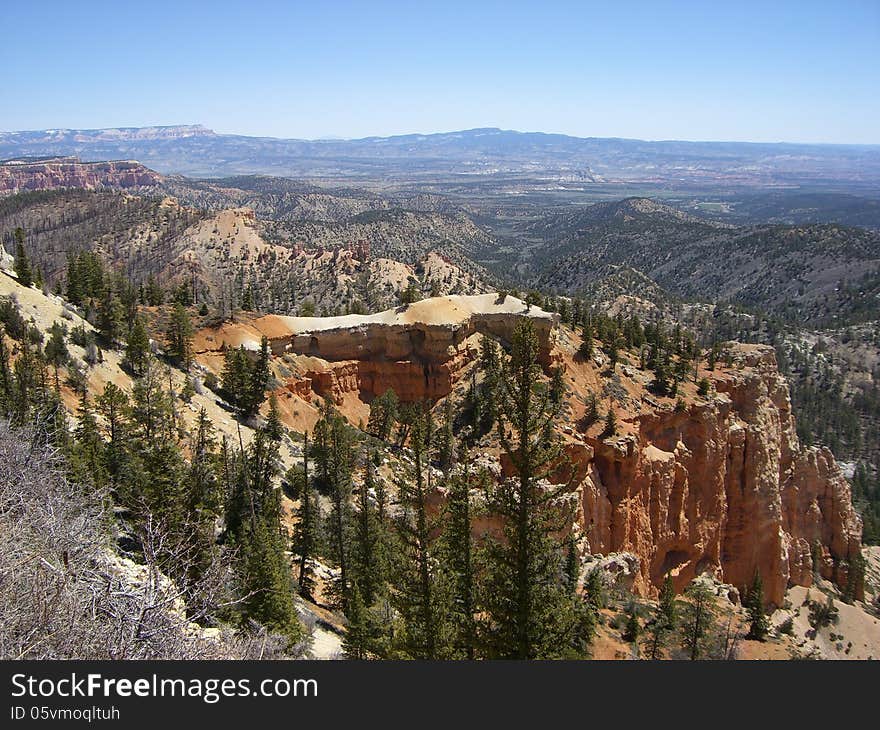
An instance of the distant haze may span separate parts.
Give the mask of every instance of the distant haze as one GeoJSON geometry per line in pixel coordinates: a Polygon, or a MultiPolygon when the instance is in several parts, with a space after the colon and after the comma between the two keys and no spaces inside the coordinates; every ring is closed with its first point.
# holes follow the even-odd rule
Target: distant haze
{"type": "Polygon", "coordinates": [[[588,138],[484,128],[429,135],[411,135],[343,140],[304,140],[222,135],[200,125],[92,130],[53,129],[0,134],[0,159],[72,154],[85,161],[136,160],[162,173],[214,178],[226,176],[256,174],[305,179],[429,185],[452,182],[470,187],[492,179],[496,189],[519,195],[527,187],[566,186],[582,191],[598,187],[641,186],[641,191],[678,189],[807,188],[877,194],[880,189],[880,146],[661,141],[657,142],[611,138],[588,138]]]}

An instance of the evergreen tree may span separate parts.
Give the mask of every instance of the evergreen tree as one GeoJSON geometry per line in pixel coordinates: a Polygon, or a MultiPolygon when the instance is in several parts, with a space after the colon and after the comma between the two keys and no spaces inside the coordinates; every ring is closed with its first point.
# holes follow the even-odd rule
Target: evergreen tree
{"type": "Polygon", "coordinates": [[[170,325],[167,333],[169,344],[169,354],[174,361],[185,370],[188,370],[192,363],[193,354],[192,350],[194,331],[189,314],[183,304],[176,302],[172,312],[170,325]]]}
{"type": "Polygon", "coordinates": [[[269,397],[270,407],[266,420],[265,430],[270,439],[280,442],[284,434],[284,428],[281,422],[278,407],[277,399],[275,395],[269,397]]]}
{"type": "Polygon", "coordinates": [[[7,342],[4,328],[0,325],[0,413],[4,416],[8,416],[12,407],[14,396],[13,373],[10,361],[10,348],[7,342]]]}
{"type": "Polygon", "coordinates": [[[456,445],[453,427],[454,415],[451,397],[448,396],[444,404],[443,419],[437,435],[437,446],[438,444],[437,456],[440,467],[446,474],[456,461],[456,445]]]}
{"type": "Polygon", "coordinates": [[[103,392],[97,402],[99,411],[102,415],[106,424],[108,440],[106,448],[107,465],[110,476],[115,480],[120,474],[126,460],[127,448],[126,450],[128,428],[127,417],[129,406],[128,398],[122,390],[112,382],[106,384],[103,392]]]}
{"type": "Polygon", "coordinates": [[[467,452],[463,450],[460,467],[449,474],[447,478],[448,491],[445,526],[443,537],[443,558],[444,568],[450,576],[451,606],[453,629],[453,646],[456,656],[474,659],[477,651],[477,625],[475,615],[476,611],[477,593],[472,526],[470,493],[472,486],[472,471],[467,452]]]}
{"type": "Polygon", "coordinates": [[[483,374],[483,382],[480,391],[476,396],[480,401],[479,412],[479,418],[475,419],[478,428],[483,432],[490,431],[496,424],[498,417],[498,400],[499,380],[501,376],[500,365],[500,352],[498,344],[492,339],[484,335],[481,340],[480,368],[483,374]]]}
{"type": "Polygon", "coordinates": [[[641,630],[641,625],[639,619],[635,602],[631,601],[625,613],[627,617],[623,634],[623,640],[637,645],[641,630]]]}
{"type": "Polygon", "coordinates": [[[566,585],[571,594],[576,594],[578,587],[580,569],[578,552],[574,539],[570,537],[568,541],[568,546],[566,551],[564,572],[566,585]]]}
{"type": "Polygon", "coordinates": [[[715,612],[712,595],[705,583],[699,580],[694,580],[684,594],[690,599],[684,605],[683,618],[681,627],[683,643],[691,660],[696,660],[704,657],[708,649],[708,638],[715,619],[715,612]]]}
{"type": "Polygon", "coordinates": [[[371,501],[370,493],[374,488],[372,465],[367,461],[364,478],[357,489],[357,513],[355,517],[352,553],[352,567],[353,581],[360,585],[363,600],[366,606],[372,605],[384,581],[383,570],[379,563],[380,555],[380,527],[374,506],[371,501]]]}
{"type": "Polygon", "coordinates": [[[213,515],[219,514],[222,504],[222,494],[218,476],[219,465],[216,451],[217,445],[214,428],[206,410],[202,406],[197,416],[195,428],[190,436],[190,451],[191,455],[187,477],[186,502],[187,508],[190,513],[204,512],[213,515]]]}
{"type": "Polygon", "coordinates": [[[550,384],[550,402],[555,406],[561,405],[566,391],[566,387],[563,378],[563,369],[561,366],[553,369],[550,384]]]}
{"type": "Polygon", "coordinates": [[[399,476],[396,483],[401,511],[396,524],[402,550],[396,586],[395,601],[404,623],[404,634],[401,647],[407,656],[418,659],[441,659],[445,613],[442,609],[437,572],[433,569],[431,529],[428,518],[427,487],[425,480],[425,452],[429,429],[423,414],[418,413],[411,423],[410,439],[413,461],[412,473],[399,476]]]}
{"type": "Polygon", "coordinates": [[[266,398],[265,392],[269,382],[270,372],[269,366],[270,354],[267,336],[262,336],[258,357],[251,370],[248,386],[248,397],[244,409],[247,415],[254,415],[266,398]]]}
{"type": "Polygon", "coordinates": [[[165,295],[164,291],[151,273],[147,280],[146,286],[144,290],[144,296],[146,304],[153,307],[160,306],[164,303],[165,295]]]}
{"type": "Polygon", "coordinates": [[[16,245],[14,260],[14,270],[21,285],[29,288],[33,282],[33,277],[31,265],[26,253],[24,245],[25,235],[22,227],[17,227],[14,232],[14,236],[16,245]]]}
{"type": "Polygon", "coordinates": [[[296,510],[297,521],[293,531],[292,551],[298,558],[298,578],[299,592],[302,597],[311,600],[315,584],[315,576],[310,562],[316,555],[319,543],[320,519],[320,507],[312,488],[309,473],[309,443],[308,434],[304,434],[303,463],[301,469],[292,468],[288,473],[288,480],[295,485],[294,490],[300,502],[296,510]]]}
{"type": "Polygon", "coordinates": [[[362,660],[368,658],[372,641],[368,612],[357,583],[354,582],[351,592],[351,597],[346,615],[347,623],[346,632],[342,642],[342,646],[346,656],[352,660],[362,660]]]}
{"type": "Polygon", "coordinates": [[[82,483],[91,483],[102,487],[107,482],[107,472],[105,458],[105,447],[94,411],[89,401],[87,393],[84,393],[80,400],[77,426],[75,430],[75,443],[73,452],[71,456],[71,469],[76,479],[82,483]]]}
{"type": "Polygon", "coordinates": [[[593,358],[594,350],[594,344],[593,342],[594,334],[591,326],[585,324],[582,336],[582,342],[578,350],[579,356],[585,360],[589,361],[593,358]]]}
{"type": "Polygon", "coordinates": [[[663,586],[660,592],[659,599],[659,611],[662,616],[664,624],[671,628],[675,627],[677,620],[677,614],[676,595],[671,574],[667,573],[665,577],[663,586]]]}
{"type": "Polygon", "coordinates": [[[859,552],[849,559],[847,567],[847,578],[844,589],[842,593],[842,598],[845,602],[850,604],[857,600],[863,599],[864,593],[864,584],[866,568],[866,561],[862,554],[859,552]]]}
{"type": "Polygon", "coordinates": [[[319,449],[319,468],[322,472],[331,501],[331,509],[328,519],[328,524],[330,555],[338,566],[339,574],[331,590],[335,604],[345,610],[350,586],[350,551],[351,507],[349,497],[352,490],[352,471],[354,460],[353,438],[350,429],[341,415],[328,407],[323,418],[324,428],[315,427],[316,445],[319,449]]]}
{"type": "Polygon", "coordinates": [[[674,588],[671,575],[667,574],[660,592],[658,608],[654,616],[646,627],[648,631],[648,658],[655,660],[661,658],[662,653],[666,646],[676,627],[677,617],[677,612],[674,588]]]}
{"type": "Polygon", "coordinates": [[[247,616],[256,620],[269,628],[284,634],[292,645],[303,639],[303,628],[297,616],[290,585],[289,566],[283,550],[277,525],[269,516],[260,516],[247,526],[242,544],[243,560],[242,593],[245,597],[247,616]]]}
{"type": "Polygon", "coordinates": [[[81,279],[79,263],[79,257],[73,253],[69,253],[67,259],[66,290],[66,297],[69,302],[77,306],[82,303],[84,292],[84,286],[81,279]]]}
{"type": "Polygon", "coordinates": [[[246,352],[242,346],[236,349],[226,349],[224,356],[224,366],[221,376],[221,386],[224,396],[231,402],[237,405],[243,402],[249,387],[250,371],[250,361],[246,352]]]}
{"type": "Polygon", "coordinates": [[[606,599],[606,592],[600,569],[593,568],[586,576],[584,583],[584,592],[586,600],[594,612],[605,607],[606,599]]]}
{"type": "Polygon", "coordinates": [[[103,339],[112,346],[121,336],[123,324],[124,312],[122,304],[112,288],[107,287],[100,301],[98,309],[98,330],[103,339]]]}
{"type": "Polygon", "coordinates": [[[612,404],[610,405],[606,416],[604,428],[599,438],[608,438],[616,434],[617,424],[616,415],[612,404]]]}
{"type": "Polygon", "coordinates": [[[584,417],[584,422],[587,428],[588,427],[600,419],[598,399],[595,393],[591,392],[588,397],[584,417]]]}
{"type": "Polygon", "coordinates": [[[370,412],[367,429],[370,434],[379,439],[386,441],[391,437],[395,425],[397,421],[399,405],[397,396],[394,390],[389,388],[382,394],[373,399],[370,405],[370,412]]]}
{"type": "Polygon", "coordinates": [[[592,634],[593,624],[589,606],[578,597],[573,597],[562,579],[560,546],[552,535],[572,519],[555,500],[563,489],[543,488],[539,483],[554,467],[561,455],[561,446],[550,434],[559,409],[549,401],[549,393],[536,387],[539,377],[537,336],[530,320],[523,320],[516,328],[513,338],[510,362],[502,369],[498,433],[502,447],[510,459],[515,476],[490,490],[487,497],[491,509],[504,519],[504,541],[488,540],[486,582],[483,594],[483,612],[486,618],[484,635],[489,657],[527,659],[584,654],[592,634]]]}
{"type": "Polygon", "coordinates": [[[141,317],[135,317],[132,328],[129,332],[126,343],[125,357],[125,361],[135,375],[140,375],[143,373],[149,353],[149,338],[141,317]]]}
{"type": "Polygon", "coordinates": [[[54,322],[49,331],[50,337],[45,346],[44,351],[45,356],[48,363],[53,366],[56,392],[60,392],[59,369],[64,366],[69,362],[70,356],[65,339],[65,328],[57,322],[54,322]]]}
{"type": "Polygon", "coordinates": [[[760,641],[764,641],[769,630],[769,622],[764,610],[764,603],[763,586],[760,572],[756,570],[752,583],[746,595],[746,600],[745,604],[749,617],[749,631],[746,638],[760,641]]]}

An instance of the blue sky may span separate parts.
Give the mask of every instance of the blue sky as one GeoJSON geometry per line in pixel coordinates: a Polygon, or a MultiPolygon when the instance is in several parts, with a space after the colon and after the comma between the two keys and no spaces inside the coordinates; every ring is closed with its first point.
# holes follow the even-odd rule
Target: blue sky
{"type": "Polygon", "coordinates": [[[287,137],[353,137],[453,130],[484,126],[579,135],[667,139],[880,143],[880,0],[810,2],[551,2],[359,2],[164,2],[6,2],[2,13],[0,130],[202,123],[220,132],[287,137]]]}

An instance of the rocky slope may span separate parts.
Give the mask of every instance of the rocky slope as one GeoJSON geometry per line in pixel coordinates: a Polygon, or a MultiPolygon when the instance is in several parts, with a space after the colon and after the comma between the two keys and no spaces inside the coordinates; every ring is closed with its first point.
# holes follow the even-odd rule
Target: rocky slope
{"type": "MultiPolygon", "coordinates": [[[[203,358],[232,345],[255,349],[262,335],[269,337],[275,357],[289,367],[283,390],[310,403],[315,397],[329,397],[357,423],[369,410],[353,408],[393,387],[403,400],[440,400],[461,388],[456,385],[478,354],[478,333],[508,341],[519,317],[530,316],[538,331],[544,365],[561,364],[570,389],[567,421],[560,424],[570,465],[560,468],[556,478],[569,484],[578,505],[575,530],[584,553],[634,555],[634,590],[653,595],[668,571],[681,591],[693,577],[705,573],[743,590],[760,570],[768,603],[781,605],[789,585],[810,586],[816,573],[841,585],[846,581],[846,561],[860,549],[862,524],[852,505],[850,487],[830,451],[823,447],[805,447],[798,442],[786,380],[779,372],[772,347],[727,343],[727,366],[699,370],[711,383],[709,395],[700,398],[692,382],[680,386],[680,401],[650,395],[647,375],[624,359],[610,391],[602,360],[582,362],[575,355],[579,338],[556,323],[556,317],[508,296],[502,303],[496,295],[429,299],[412,306],[365,317],[303,318],[268,316],[201,332],[197,345],[203,358]],[[601,438],[601,423],[585,430],[578,427],[584,396],[592,391],[610,397],[621,424],[615,437],[601,438]]],[[[498,460],[497,444],[489,442],[480,451],[498,460]]],[[[494,529],[489,519],[482,529],[494,529]]]]}
{"type": "Polygon", "coordinates": [[[537,243],[529,252],[533,259],[523,263],[533,272],[532,284],[541,291],[554,290],[569,294],[587,291],[603,279],[609,266],[635,268],[675,296],[704,300],[723,301],[761,310],[794,323],[816,327],[838,326],[878,317],[877,293],[880,288],[880,235],[871,231],[832,224],[790,226],[768,225],[736,227],[693,217],[651,200],[632,198],[612,203],[602,203],[526,222],[517,227],[517,234],[537,243]]]}
{"type": "Polygon", "coordinates": [[[659,586],[666,572],[671,572],[679,589],[704,571],[741,589],[748,585],[757,569],[762,574],[767,601],[780,606],[788,584],[810,586],[814,571],[841,584],[845,579],[844,562],[860,549],[862,522],[852,506],[850,488],[829,450],[822,447],[803,448],[797,440],[786,381],[779,373],[772,348],[730,344],[733,367],[707,373],[716,391],[707,398],[689,397],[684,408],[656,402],[627,418],[627,432],[614,440],[591,437],[573,441],[569,452],[580,471],[583,509],[580,524],[592,553],[628,552],[640,557],[640,588],[646,592],[659,586]]]}
{"type": "Polygon", "coordinates": [[[136,161],[124,160],[101,162],[82,162],[76,157],[12,160],[0,163],[0,194],[11,194],[31,190],[47,190],[59,188],[72,188],[91,189],[107,187],[120,188],[154,187],[161,183],[163,177],[136,161]]]}
{"type": "Polygon", "coordinates": [[[357,224],[329,227],[313,224],[287,229],[283,223],[262,220],[250,208],[228,208],[217,211],[192,208],[171,197],[134,195],[112,190],[95,191],[66,189],[25,193],[0,200],[0,240],[10,252],[13,248],[12,230],[19,225],[26,231],[26,247],[33,263],[53,286],[65,276],[68,254],[85,249],[96,251],[108,265],[122,270],[136,282],[144,282],[151,275],[168,288],[185,283],[196,288],[196,296],[224,313],[242,305],[245,291],[249,288],[255,310],[294,314],[307,304],[317,313],[376,311],[399,303],[399,293],[411,284],[425,294],[466,294],[487,291],[482,270],[457,253],[458,246],[447,239],[448,226],[443,215],[423,215],[437,219],[431,225],[411,214],[382,223],[357,224]]]}
{"type": "Polygon", "coordinates": [[[475,359],[478,344],[475,335],[484,334],[509,343],[518,320],[525,316],[531,319],[538,335],[541,357],[549,364],[554,346],[556,316],[509,296],[502,298],[495,293],[482,295],[438,297],[373,315],[352,315],[333,317],[289,317],[269,315],[244,322],[226,323],[215,329],[203,330],[197,337],[196,348],[203,356],[226,348],[243,346],[253,351],[258,348],[262,336],[266,336],[276,357],[288,356],[295,373],[284,381],[286,389],[311,401],[313,395],[329,398],[341,406],[350,392],[366,402],[392,388],[403,401],[437,400],[449,395],[466,365],[475,359]]]}

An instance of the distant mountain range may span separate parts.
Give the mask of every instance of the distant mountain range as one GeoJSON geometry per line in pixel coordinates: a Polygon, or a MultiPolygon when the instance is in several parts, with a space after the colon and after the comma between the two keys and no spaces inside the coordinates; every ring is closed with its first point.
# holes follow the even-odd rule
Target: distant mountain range
{"type": "Polygon", "coordinates": [[[198,124],[177,126],[83,130],[59,129],[0,133],[0,159],[27,156],[76,155],[85,161],[135,159],[162,173],[203,177],[254,174],[321,179],[420,181],[431,179],[477,180],[502,176],[588,185],[640,184],[679,189],[698,187],[720,189],[809,187],[857,192],[880,192],[880,145],[823,145],[780,143],[646,141],[610,138],[581,138],[558,134],[528,133],[489,128],[432,134],[416,134],[348,140],[298,140],[219,134],[198,124]]]}

